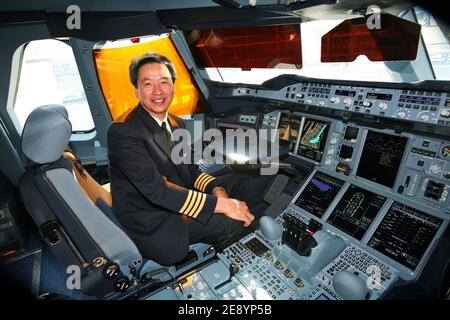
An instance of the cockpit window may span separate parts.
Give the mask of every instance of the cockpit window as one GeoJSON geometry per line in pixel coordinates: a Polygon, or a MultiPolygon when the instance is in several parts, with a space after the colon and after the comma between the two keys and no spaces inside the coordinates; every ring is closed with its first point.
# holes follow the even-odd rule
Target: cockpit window
{"type": "MultiPolygon", "coordinates": [[[[421,36],[418,48],[416,43],[415,48],[405,50],[403,43],[399,50],[407,53],[409,57],[392,58],[381,61],[372,61],[381,59],[369,59],[366,55],[360,54],[353,56],[345,62],[325,62],[321,60],[322,44],[322,37],[346,20],[321,20],[309,21],[301,23],[301,34],[300,38],[302,51],[301,55],[302,63],[302,69],[295,68],[291,65],[279,64],[276,68],[268,69],[259,67],[243,68],[242,64],[230,58],[227,65],[212,65],[206,66],[196,58],[202,77],[216,81],[232,83],[260,84],[279,75],[290,74],[314,78],[344,80],[352,80],[382,82],[412,82],[422,80],[450,80],[450,48],[448,39],[440,26],[428,12],[418,6],[409,11],[402,13],[401,17],[406,25],[414,25],[421,30],[421,36]]],[[[330,54],[337,54],[334,50],[330,54]]],[[[186,42],[191,42],[187,37],[186,42]]],[[[342,42],[337,43],[342,46],[342,42]]]]}
{"type": "Polygon", "coordinates": [[[285,74],[292,74],[315,78],[353,80],[361,80],[392,81],[388,70],[383,62],[371,62],[364,56],[359,56],[354,62],[346,62],[324,63],[320,62],[321,56],[321,37],[342,22],[342,20],[322,20],[306,22],[301,24],[302,60],[302,69],[298,69],[282,66],[272,69],[253,68],[250,70],[244,70],[238,67],[230,68],[219,67],[215,68],[212,67],[199,70],[203,77],[216,81],[235,83],[240,83],[261,84],[266,81],[277,76],[285,74]]]}
{"type": "Polygon", "coordinates": [[[17,92],[13,110],[22,128],[28,116],[34,109],[40,106],[50,104],[61,104],[65,106],[68,112],[72,127],[73,132],[84,132],[94,130],[94,124],[75,60],[71,47],[62,41],[49,39],[47,40],[39,40],[28,43],[25,48],[21,66],[17,92]]]}
{"type": "Polygon", "coordinates": [[[415,7],[415,13],[418,21],[422,26],[422,36],[424,41],[431,65],[432,65],[435,76],[437,80],[450,80],[450,46],[449,42],[450,34],[448,31],[449,25],[446,26],[439,22],[428,12],[419,7],[415,7]],[[447,37],[443,31],[443,28],[447,28],[447,37]]]}
{"type": "Polygon", "coordinates": [[[177,77],[174,87],[175,94],[171,105],[169,108],[169,112],[178,116],[190,116],[197,113],[202,113],[210,111],[200,91],[197,87],[181,57],[168,34],[156,36],[151,36],[98,43],[94,49],[93,53],[97,71],[98,79],[106,102],[113,120],[121,119],[138,104],[138,100],[135,95],[134,88],[129,79],[129,67],[131,60],[147,52],[157,52],[162,54],[169,58],[174,64],[177,72],[177,77]]]}

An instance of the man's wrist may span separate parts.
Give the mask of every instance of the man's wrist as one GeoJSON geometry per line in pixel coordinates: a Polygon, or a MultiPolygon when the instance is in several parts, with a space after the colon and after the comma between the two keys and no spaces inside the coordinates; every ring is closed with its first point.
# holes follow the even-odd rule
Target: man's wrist
{"type": "Polygon", "coordinates": [[[212,194],[214,194],[214,193],[219,191],[226,192],[226,190],[222,187],[218,186],[216,187],[212,190],[212,194]]]}

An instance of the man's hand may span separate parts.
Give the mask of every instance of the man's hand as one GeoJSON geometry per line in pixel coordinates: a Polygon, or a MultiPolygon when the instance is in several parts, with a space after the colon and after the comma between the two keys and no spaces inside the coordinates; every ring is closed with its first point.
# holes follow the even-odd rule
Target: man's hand
{"type": "Polygon", "coordinates": [[[186,189],[182,187],[169,181],[167,178],[168,177],[162,176],[164,182],[169,189],[178,190],[183,190],[186,189]]]}
{"type": "Polygon", "coordinates": [[[218,198],[217,204],[215,210],[216,213],[222,213],[232,219],[244,222],[244,227],[248,227],[252,222],[255,218],[253,214],[251,214],[245,202],[234,199],[218,198]]]}
{"type": "Polygon", "coordinates": [[[229,198],[229,197],[226,191],[221,187],[215,187],[212,191],[212,195],[216,196],[218,198],[229,198]]]}

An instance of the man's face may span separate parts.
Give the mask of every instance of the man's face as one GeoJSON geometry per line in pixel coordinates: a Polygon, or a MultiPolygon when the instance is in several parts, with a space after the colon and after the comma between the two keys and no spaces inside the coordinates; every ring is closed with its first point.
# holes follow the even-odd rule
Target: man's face
{"type": "Polygon", "coordinates": [[[139,67],[138,76],[137,87],[135,90],[136,97],[140,100],[141,105],[149,112],[157,118],[163,119],[168,108],[172,101],[174,93],[173,84],[169,70],[164,64],[153,63],[149,63],[139,67]]]}

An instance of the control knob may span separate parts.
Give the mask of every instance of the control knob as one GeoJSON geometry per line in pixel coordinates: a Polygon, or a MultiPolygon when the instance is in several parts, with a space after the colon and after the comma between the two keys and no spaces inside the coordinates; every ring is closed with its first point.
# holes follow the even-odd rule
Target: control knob
{"type": "Polygon", "coordinates": [[[304,94],[302,93],[297,93],[296,96],[296,98],[301,99],[305,98],[304,97],[304,94]]]}
{"type": "Polygon", "coordinates": [[[366,100],[363,102],[363,106],[367,108],[371,108],[373,105],[374,104],[370,101],[366,100]]]}
{"type": "Polygon", "coordinates": [[[307,98],[309,99],[306,99],[306,103],[311,104],[312,103],[312,99],[311,98],[307,98]]]}
{"type": "Polygon", "coordinates": [[[345,100],[343,101],[346,106],[350,106],[352,103],[352,99],[350,98],[345,98],[347,99],[343,99],[345,100]]]}
{"type": "Polygon", "coordinates": [[[331,103],[336,104],[338,104],[340,102],[340,98],[338,97],[331,97],[330,99],[331,103]]]}
{"type": "Polygon", "coordinates": [[[384,110],[388,108],[386,107],[388,107],[386,103],[382,102],[380,102],[378,106],[379,109],[384,110]]]}
{"type": "Polygon", "coordinates": [[[442,109],[440,113],[440,116],[444,118],[450,118],[450,109],[442,109]]]}
{"type": "Polygon", "coordinates": [[[432,164],[429,168],[430,172],[433,174],[435,174],[441,171],[441,167],[437,164],[432,164]]]}
{"type": "Polygon", "coordinates": [[[401,111],[397,113],[397,116],[400,118],[404,118],[406,115],[406,113],[402,111],[401,111]]]}
{"type": "Polygon", "coordinates": [[[325,101],[324,100],[320,100],[319,103],[319,105],[324,106],[325,105],[325,101]]]}
{"type": "Polygon", "coordinates": [[[429,120],[429,116],[426,114],[421,114],[419,117],[420,120],[425,121],[429,120]]]}

